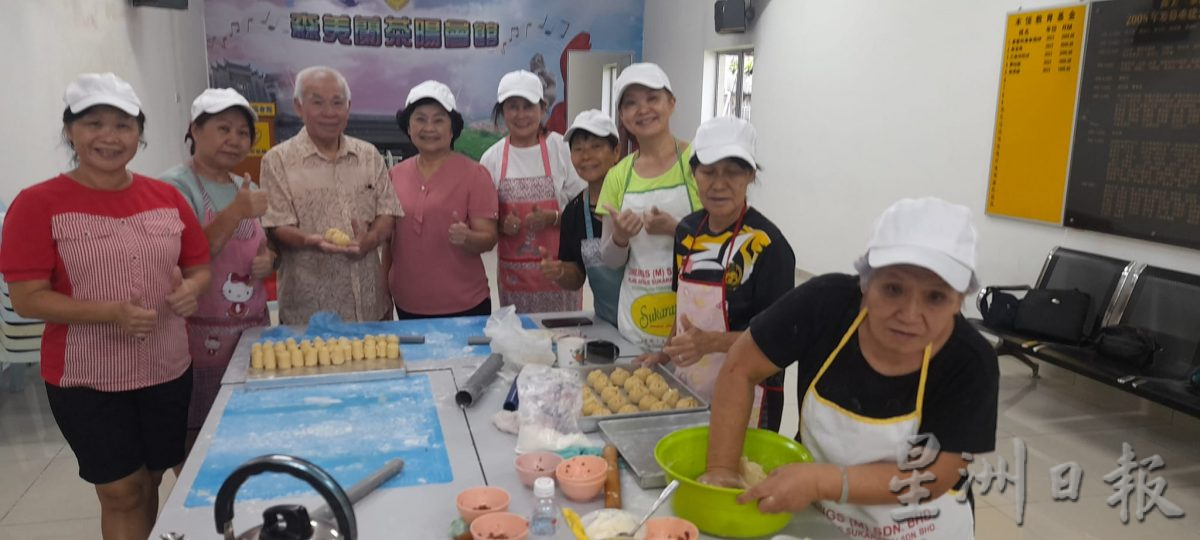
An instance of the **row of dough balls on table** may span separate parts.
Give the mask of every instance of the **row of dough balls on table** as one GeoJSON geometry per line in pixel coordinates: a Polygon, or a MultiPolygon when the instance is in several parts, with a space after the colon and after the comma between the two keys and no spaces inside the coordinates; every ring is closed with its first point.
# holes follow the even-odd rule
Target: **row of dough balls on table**
{"type": "Polygon", "coordinates": [[[609,375],[599,369],[589,372],[583,394],[583,416],[607,416],[613,414],[626,414],[647,411],[660,411],[673,409],[685,409],[699,407],[699,402],[693,397],[682,397],[678,390],[670,387],[663,376],[647,368],[641,367],[631,372],[623,368],[618,367],[609,375]]]}
{"type": "Polygon", "coordinates": [[[294,338],[289,338],[285,341],[264,341],[253,343],[251,350],[251,368],[261,370],[289,369],[299,367],[342,365],[348,362],[381,359],[400,359],[399,337],[395,335],[367,336],[363,339],[333,338],[327,341],[319,337],[297,343],[294,338]]]}

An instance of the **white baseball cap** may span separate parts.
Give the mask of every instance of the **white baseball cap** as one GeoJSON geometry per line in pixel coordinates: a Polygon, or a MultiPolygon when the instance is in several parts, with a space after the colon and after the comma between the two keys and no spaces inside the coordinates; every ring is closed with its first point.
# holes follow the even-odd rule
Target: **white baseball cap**
{"type": "Polygon", "coordinates": [[[615,93],[619,102],[625,90],[632,85],[641,85],[651,89],[665,89],[672,92],[669,79],[664,71],[656,63],[633,63],[622,71],[617,79],[615,93]]]}
{"type": "Polygon", "coordinates": [[[427,80],[417,85],[411,89],[405,102],[406,108],[413,103],[422,99],[431,98],[438,102],[448,112],[453,112],[456,108],[456,101],[452,92],[448,86],[440,82],[433,80],[427,80]]]}
{"type": "Polygon", "coordinates": [[[756,131],[752,124],[742,119],[734,117],[714,117],[702,123],[697,130],[692,142],[693,153],[702,164],[709,165],[726,158],[739,158],[747,162],[753,168],[758,169],[755,157],[756,131]]]}
{"type": "Polygon", "coordinates": [[[95,105],[107,105],[112,106],[134,117],[138,116],[141,111],[141,102],[130,84],[111,73],[86,73],[78,76],[68,84],[63,96],[63,100],[72,113],[77,114],[95,105]]]}
{"type": "Polygon", "coordinates": [[[509,98],[514,96],[523,98],[536,105],[544,100],[544,89],[541,79],[535,74],[526,70],[519,70],[506,73],[499,82],[497,93],[497,103],[502,103],[509,98]]]}
{"type": "Polygon", "coordinates": [[[216,114],[224,111],[232,107],[239,107],[249,112],[252,118],[257,121],[259,116],[242,95],[232,88],[214,89],[210,88],[203,91],[193,102],[191,106],[191,121],[195,121],[201,114],[216,114]]]}
{"type": "Polygon", "coordinates": [[[578,130],[583,130],[601,138],[606,138],[610,136],[618,136],[618,132],[617,127],[613,119],[601,111],[594,109],[589,109],[578,114],[571,125],[566,131],[563,138],[569,143],[574,132],[578,130]]]}
{"type": "Polygon", "coordinates": [[[935,273],[954,289],[963,293],[979,288],[975,273],[977,233],[971,222],[971,212],[967,207],[932,197],[915,199],[903,199],[891,205],[875,222],[873,234],[867,246],[867,252],[856,265],[862,273],[864,264],[870,268],[879,268],[892,265],[907,264],[925,268],[935,273]]]}

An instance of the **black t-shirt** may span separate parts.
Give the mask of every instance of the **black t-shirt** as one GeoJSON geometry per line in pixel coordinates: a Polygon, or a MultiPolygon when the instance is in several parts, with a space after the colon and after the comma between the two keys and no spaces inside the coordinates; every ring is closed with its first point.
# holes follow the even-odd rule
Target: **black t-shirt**
{"type": "Polygon", "coordinates": [[[685,259],[689,254],[691,271],[683,275],[685,279],[710,283],[725,283],[727,311],[731,331],[744,331],[750,324],[752,318],[765,310],[795,286],[795,258],[792,248],[777,227],[751,206],[746,212],[736,242],[729,242],[737,223],[722,231],[710,231],[706,222],[703,230],[698,230],[708,214],[704,209],[688,215],[679,222],[675,234],[672,288],[678,290],[679,271],[685,259]]]}
{"type": "MultiPolygon", "coordinates": [[[[995,444],[999,374],[996,354],[991,345],[959,314],[951,336],[942,349],[930,361],[919,433],[934,433],[943,451],[981,453],[993,451],[995,444]]],[[[828,355],[832,352],[859,312],[862,298],[858,276],[831,274],[814,278],[785,295],[773,306],[754,320],[750,330],[756,344],[771,361],[783,369],[794,362],[798,365],[797,392],[801,404],[808,387],[828,355]]],[[[920,371],[895,377],[878,374],[863,357],[856,336],[849,341],[817,384],[817,392],[848,411],[871,418],[888,418],[912,412],[915,407],[920,371]]]]}
{"type": "Polygon", "coordinates": [[[595,214],[591,208],[586,208],[583,199],[583,191],[569,201],[562,212],[560,220],[560,236],[558,257],[560,261],[575,263],[581,272],[585,270],[585,266],[582,255],[581,242],[587,238],[585,221],[585,216],[592,221],[594,238],[601,238],[602,222],[595,214]]]}

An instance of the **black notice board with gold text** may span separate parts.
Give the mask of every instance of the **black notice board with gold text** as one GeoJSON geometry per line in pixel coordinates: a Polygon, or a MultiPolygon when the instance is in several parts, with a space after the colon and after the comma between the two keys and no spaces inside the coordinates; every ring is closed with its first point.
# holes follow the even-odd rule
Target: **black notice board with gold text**
{"type": "Polygon", "coordinates": [[[1200,249],[1200,0],[1115,0],[1091,4],[1068,177],[1064,225],[1200,249]]]}

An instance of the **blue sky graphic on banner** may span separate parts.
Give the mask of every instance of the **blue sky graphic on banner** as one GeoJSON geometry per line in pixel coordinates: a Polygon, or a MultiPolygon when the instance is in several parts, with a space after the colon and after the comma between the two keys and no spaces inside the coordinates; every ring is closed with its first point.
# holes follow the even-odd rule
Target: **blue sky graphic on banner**
{"type": "Polygon", "coordinates": [[[411,87],[429,78],[450,85],[472,133],[464,134],[459,146],[485,143],[478,138],[495,140],[490,115],[497,83],[505,72],[526,68],[542,76],[550,106],[547,126],[559,132],[567,126],[564,77],[568,50],[621,51],[641,56],[645,0],[205,0],[207,45],[211,86],[236,88],[252,101],[276,102],[280,141],[290,136],[301,127],[291,105],[295,73],[310,65],[329,65],[347,76],[352,92],[351,123],[347,133],[368,139],[383,148],[397,148],[404,137],[395,124],[395,115],[411,87]]]}

